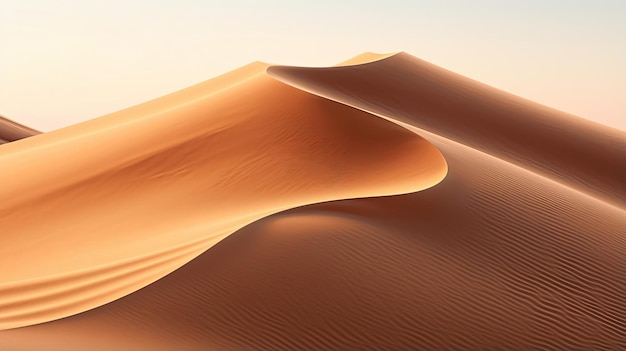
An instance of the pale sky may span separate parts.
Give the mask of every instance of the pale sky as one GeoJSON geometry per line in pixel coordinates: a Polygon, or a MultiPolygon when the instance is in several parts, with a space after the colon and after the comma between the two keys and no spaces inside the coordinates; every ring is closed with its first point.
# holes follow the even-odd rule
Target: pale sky
{"type": "Polygon", "coordinates": [[[370,0],[302,1],[267,0],[263,1],[157,0],[0,0],[0,114],[31,127],[47,131],[73,124],[125,108],[205,80],[253,61],[302,66],[329,66],[366,51],[383,52],[404,51],[453,71],[518,95],[626,131],[626,1],[475,0],[459,1],[374,1],[370,0]]]}

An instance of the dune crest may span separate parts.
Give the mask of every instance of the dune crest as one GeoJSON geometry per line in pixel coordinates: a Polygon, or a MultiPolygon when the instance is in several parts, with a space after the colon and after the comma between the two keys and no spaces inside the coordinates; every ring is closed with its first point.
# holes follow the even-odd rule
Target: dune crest
{"type": "Polygon", "coordinates": [[[336,64],[335,67],[346,66],[353,66],[363,64],[367,64],[382,60],[395,55],[398,53],[390,53],[386,54],[380,53],[366,52],[361,54],[360,54],[340,63],[336,64]]]}
{"type": "Polygon", "coordinates": [[[388,55],[380,55],[370,64],[340,67],[318,68],[283,66],[272,66],[267,69],[269,74],[282,82],[329,99],[402,122],[445,137],[550,177],[557,181],[619,206],[626,202],[622,178],[626,172],[624,132],[564,113],[502,91],[454,73],[402,52],[388,55]]]}

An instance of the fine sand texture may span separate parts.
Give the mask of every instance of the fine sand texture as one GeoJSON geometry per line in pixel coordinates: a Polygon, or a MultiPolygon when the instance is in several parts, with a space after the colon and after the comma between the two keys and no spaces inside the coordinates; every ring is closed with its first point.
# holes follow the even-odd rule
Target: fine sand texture
{"type": "Polygon", "coordinates": [[[404,53],[384,55],[365,53],[329,69],[273,66],[258,62],[175,93],[103,117],[0,147],[0,336],[0,350],[613,350],[626,350],[626,230],[624,133],[520,98],[452,73],[404,53]]]}

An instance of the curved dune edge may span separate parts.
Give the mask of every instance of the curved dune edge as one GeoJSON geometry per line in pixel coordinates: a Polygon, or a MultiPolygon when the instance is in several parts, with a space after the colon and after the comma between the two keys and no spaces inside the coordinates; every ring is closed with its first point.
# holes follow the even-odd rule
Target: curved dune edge
{"type": "Polygon", "coordinates": [[[339,63],[334,66],[335,67],[348,66],[352,66],[373,63],[399,54],[399,52],[387,53],[380,53],[366,52],[339,63]]]}
{"type": "Polygon", "coordinates": [[[6,230],[0,250],[2,265],[11,265],[14,269],[0,272],[0,329],[8,329],[41,323],[86,311],[131,293],[170,273],[241,227],[273,213],[307,204],[347,198],[394,195],[426,189],[440,182],[447,173],[446,161],[436,148],[415,134],[375,116],[287,86],[266,75],[265,64],[256,63],[210,81],[120,112],[0,148],[0,163],[10,171],[0,174],[0,196],[10,200],[0,205],[0,226],[6,230]],[[46,168],[46,175],[36,170],[46,168]]]}
{"type": "MultiPolygon", "coordinates": [[[[293,87],[393,120],[434,133],[536,172],[565,185],[622,208],[626,200],[622,178],[625,173],[623,132],[532,102],[451,72],[405,53],[363,55],[375,60],[368,64],[322,68],[283,66],[274,65],[266,68],[269,75],[293,87]]],[[[357,55],[356,62],[362,62],[357,55]]]]}
{"type": "Polygon", "coordinates": [[[30,128],[8,119],[0,115],[0,145],[3,144],[8,143],[22,139],[39,134],[41,133],[34,129],[30,128]]]}

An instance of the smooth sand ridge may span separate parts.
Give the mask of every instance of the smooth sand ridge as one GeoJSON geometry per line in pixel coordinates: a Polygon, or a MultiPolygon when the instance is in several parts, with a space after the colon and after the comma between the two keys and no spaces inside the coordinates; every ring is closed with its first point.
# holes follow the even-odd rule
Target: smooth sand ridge
{"type": "Polygon", "coordinates": [[[619,206],[626,202],[623,180],[626,175],[626,147],[624,132],[567,114],[504,92],[436,66],[405,53],[388,55],[367,54],[356,58],[358,65],[342,67],[316,68],[274,66],[267,68],[270,75],[286,83],[315,94],[384,116],[392,116],[397,119],[539,172],[563,183],[619,206]],[[376,61],[366,63],[368,57],[376,61]]]}
{"type": "Polygon", "coordinates": [[[335,67],[344,66],[352,66],[362,64],[366,64],[381,60],[395,55],[398,53],[390,53],[386,54],[369,52],[365,52],[340,63],[335,65],[335,67]]]}
{"type": "Polygon", "coordinates": [[[339,201],[302,207],[266,217],[243,228],[171,274],[122,299],[78,315],[48,323],[0,332],[0,346],[22,350],[139,350],[381,350],[459,350],[620,350],[624,345],[626,307],[623,303],[626,245],[624,211],[521,168],[442,137],[417,130],[443,153],[450,169],[445,179],[435,187],[413,194],[388,197],[339,201]]]}
{"type": "MultiPolygon", "coordinates": [[[[165,112],[191,102],[244,82],[258,74],[262,74],[269,64],[256,61],[214,78],[175,92],[114,113],[80,123],[80,130],[89,133],[98,132],[102,129],[108,129],[114,126],[134,121],[143,118],[153,117],[158,112],[165,112]]],[[[84,133],[77,133],[77,125],[70,128],[64,128],[43,134],[35,141],[30,140],[26,143],[4,145],[0,152],[0,156],[15,152],[23,152],[28,148],[35,148],[52,143],[83,136],[84,133]]]]}
{"type": "Polygon", "coordinates": [[[31,128],[25,126],[8,119],[0,115],[0,144],[3,144],[15,141],[35,135],[39,134],[40,132],[31,128]]]}
{"type": "Polygon", "coordinates": [[[0,328],[4,329],[36,324],[68,316],[102,305],[135,291],[173,271],[239,228],[272,213],[311,203],[347,198],[392,195],[422,190],[441,182],[447,171],[445,160],[434,146],[412,132],[368,113],[301,91],[277,81],[265,74],[266,64],[256,63],[229,74],[153,101],[94,120],[0,147],[0,199],[0,226],[3,230],[0,250],[0,328]]]}

